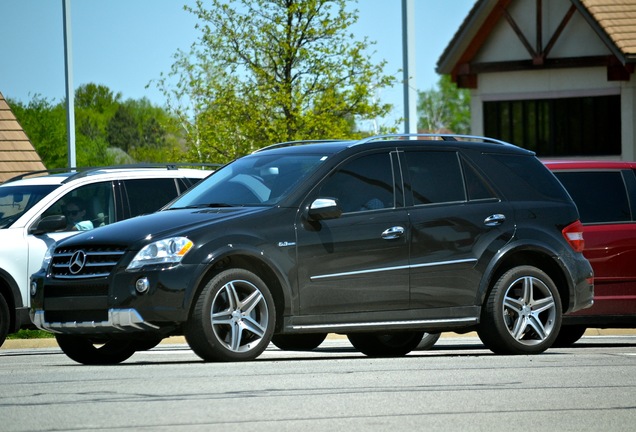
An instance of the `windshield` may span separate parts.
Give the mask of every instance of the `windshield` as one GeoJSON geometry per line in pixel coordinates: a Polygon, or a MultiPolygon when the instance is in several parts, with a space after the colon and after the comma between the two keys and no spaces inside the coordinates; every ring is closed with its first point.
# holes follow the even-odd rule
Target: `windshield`
{"type": "Polygon", "coordinates": [[[280,201],[303,179],[316,170],[321,163],[328,158],[324,155],[310,155],[255,154],[239,159],[222,168],[175,201],[169,208],[243,206],[251,206],[274,205],[280,201]]]}
{"type": "Polygon", "coordinates": [[[35,185],[33,186],[12,186],[0,187],[0,229],[8,228],[20,217],[44,197],[60,185],[35,185]]]}

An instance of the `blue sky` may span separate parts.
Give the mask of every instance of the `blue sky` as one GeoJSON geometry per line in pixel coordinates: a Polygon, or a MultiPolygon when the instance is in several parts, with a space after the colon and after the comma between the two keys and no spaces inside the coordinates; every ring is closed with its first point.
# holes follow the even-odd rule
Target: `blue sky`
{"type": "MultiPolygon", "coordinates": [[[[164,96],[153,87],[145,88],[149,82],[168,72],[173,62],[172,56],[178,49],[187,50],[199,36],[194,15],[183,10],[183,4],[194,5],[196,0],[70,0],[74,88],[87,83],[103,84],[122,95],[123,99],[146,97],[156,105],[165,105],[164,96]]],[[[36,94],[56,102],[63,99],[65,92],[62,8],[63,0],[0,0],[0,91],[7,98],[28,102],[36,94]]],[[[415,74],[418,91],[430,90],[438,80],[435,70],[436,63],[476,0],[415,0],[416,69],[415,74]]],[[[401,81],[402,57],[401,34],[401,0],[359,0],[356,6],[352,1],[352,7],[359,9],[359,21],[351,30],[361,39],[365,36],[376,42],[374,59],[388,61],[384,73],[393,74],[401,81]]],[[[383,90],[378,96],[382,101],[395,105],[390,117],[398,118],[404,115],[402,88],[399,84],[395,88],[383,90]]]]}

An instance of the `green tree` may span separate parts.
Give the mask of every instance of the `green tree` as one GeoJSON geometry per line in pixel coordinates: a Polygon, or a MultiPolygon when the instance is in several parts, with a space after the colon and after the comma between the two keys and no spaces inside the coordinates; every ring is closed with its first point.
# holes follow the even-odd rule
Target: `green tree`
{"type": "Polygon", "coordinates": [[[457,88],[456,84],[452,82],[449,75],[441,75],[436,88],[426,91],[419,92],[417,108],[418,110],[418,129],[436,133],[443,132],[449,132],[461,134],[466,134],[470,133],[470,90],[457,88]]]}
{"type": "Polygon", "coordinates": [[[44,164],[48,168],[59,168],[67,166],[66,123],[66,113],[63,104],[56,104],[36,94],[27,104],[14,100],[8,101],[17,119],[27,135],[44,164]]]}
{"type": "Polygon", "coordinates": [[[380,117],[388,113],[390,105],[376,102],[373,97],[373,90],[391,86],[395,78],[383,74],[384,62],[373,64],[367,51],[372,44],[366,40],[356,41],[346,30],[357,21],[357,11],[349,11],[347,0],[210,0],[207,10],[201,0],[193,7],[184,8],[198,17],[201,35],[189,52],[178,51],[170,72],[160,77],[157,84],[168,100],[168,108],[174,113],[186,135],[192,158],[202,162],[221,162],[230,160],[273,142],[331,137],[346,138],[356,136],[353,120],[380,117]]]}
{"type": "Polygon", "coordinates": [[[115,113],[109,120],[106,128],[108,141],[111,146],[120,148],[126,152],[127,152],[132,148],[139,145],[140,138],[139,127],[130,109],[124,105],[120,105],[115,113]]]}
{"type": "MultiPolygon", "coordinates": [[[[79,86],[75,93],[76,157],[78,166],[103,166],[137,161],[150,162],[178,162],[186,159],[181,131],[171,127],[174,121],[165,109],[152,105],[147,99],[122,101],[120,93],[114,93],[104,85],[89,84],[79,86]]],[[[14,100],[9,101],[15,114],[47,168],[66,168],[68,160],[65,101],[55,103],[37,95],[26,104],[14,100]]]]}

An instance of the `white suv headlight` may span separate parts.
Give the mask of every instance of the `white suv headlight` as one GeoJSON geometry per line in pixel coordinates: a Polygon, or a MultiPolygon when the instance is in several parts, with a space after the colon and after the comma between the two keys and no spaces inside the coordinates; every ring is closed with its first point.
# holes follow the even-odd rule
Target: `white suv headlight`
{"type": "Polygon", "coordinates": [[[172,264],[180,262],[185,255],[193,247],[193,242],[187,238],[183,237],[173,237],[148,244],[139,251],[128,266],[127,270],[139,268],[146,265],[170,263],[172,264]]]}

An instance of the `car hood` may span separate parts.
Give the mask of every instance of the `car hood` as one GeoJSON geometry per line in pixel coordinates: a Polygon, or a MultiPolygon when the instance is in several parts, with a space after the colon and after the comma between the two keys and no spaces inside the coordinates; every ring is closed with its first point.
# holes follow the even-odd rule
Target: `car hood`
{"type": "Polygon", "coordinates": [[[159,212],[129,219],[82,233],[60,243],[65,246],[80,245],[125,245],[134,248],[137,243],[146,243],[152,239],[158,239],[167,236],[178,236],[185,232],[201,228],[227,220],[263,212],[269,208],[265,207],[233,207],[231,208],[209,208],[164,210],[159,212]]]}

